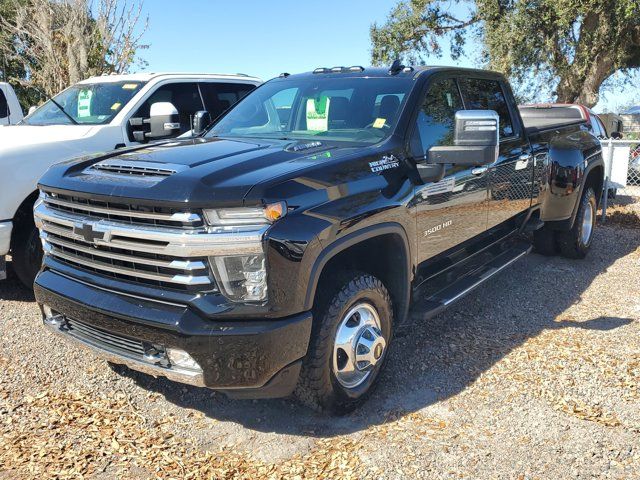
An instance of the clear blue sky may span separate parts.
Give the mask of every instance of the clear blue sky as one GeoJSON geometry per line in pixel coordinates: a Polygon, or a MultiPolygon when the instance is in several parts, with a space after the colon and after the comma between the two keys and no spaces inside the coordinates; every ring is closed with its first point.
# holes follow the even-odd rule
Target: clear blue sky
{"type": "MultiPolygon", "coordinates": [[[[317,1],[299,0],[145,0],[144,11],[149,17],[149,26],[142,43],[149,43],[150,49],[139,53],[148,63],[147,71],[179,71],[232,73],[239,72],[257,76],[266,81],[282,72],[296,73],[322,66],[353,65],[371,65],[369,27],[374,22],[383,23],[397,0],[321,0],[317,1]]],[[[612,108],[624,103],[629,95],[640,97],[640,92],[637,87],[620,95],[608,94],[597,110],[607,107],[612,108]]],[[[430,64],[473,66],[472,61],[464,58],[454,62],[445,54],[441,59],[431,58],[430,64]]]]}
{"type": "MultiPolygon", "coordinates": [[[[149,64],[148,71],[198,71],[231,73],[240,72],[258,76],[265,80],[284,72],[296,73],[322,66],[351,65],[371,65],[369,27],[374,21],[383,22],[397,0],[322,0],[316,1],[270,0],[180,0],[145,0],[144,9],[149,16],[149,27],[143,42],[151,44],[149,50],[140,53],[149,64]]],[[[434,63],[452,64],[450,59],[434,59],[434,63]]],[[[470,62],[457,62],[466,65],[470,62]]]]}

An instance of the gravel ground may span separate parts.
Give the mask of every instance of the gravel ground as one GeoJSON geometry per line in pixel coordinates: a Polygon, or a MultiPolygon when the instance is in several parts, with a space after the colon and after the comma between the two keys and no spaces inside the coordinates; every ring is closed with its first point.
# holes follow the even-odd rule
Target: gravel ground
{"type": "Polygon", "coordinates": [[[640,204],[627,200],[596,233],[592,252],[584,262],[529,255],[442,315],[412,327],[396,340],[378,390],[362,409],[344,418],[325,418],[286,400],[262,401],[233,401],[207,390],[183,386],[123,369],[113,372],[106,363],[44,331],[33,297],[17,286],[14,278],[0,284],[0,479],[9,478],[257,478],[262,477],[551,479],[566,478],[640,478],[640,222],[628,219],[640,210],[640,204]]]}

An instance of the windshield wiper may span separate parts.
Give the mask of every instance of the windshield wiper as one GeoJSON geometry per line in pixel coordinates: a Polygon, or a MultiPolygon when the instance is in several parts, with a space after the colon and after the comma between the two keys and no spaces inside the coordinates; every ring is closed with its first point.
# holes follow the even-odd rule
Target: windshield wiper
{"type": "Polygon", "coordinates": [[[32,88],[43,97],[52,102],[74,125],[78,125],[79,123],[68,113],[66,111],[58,102],[51,97],[49,97],[37,88],[32,86],[31,88],[32,88]]]}
{"type": "Polygon", "coordinates": [[[52,98],[48,98],[55,106],[59,108],[62,113],[75,125],[78,125],[78,123],[71,115],[67,113],[63,107],[56,101],[52,98]]]}

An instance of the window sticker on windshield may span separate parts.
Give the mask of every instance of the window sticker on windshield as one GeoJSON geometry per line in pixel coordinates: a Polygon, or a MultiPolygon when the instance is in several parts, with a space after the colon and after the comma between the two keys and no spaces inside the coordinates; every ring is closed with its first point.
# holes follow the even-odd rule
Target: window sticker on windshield
{"type": "Polygon", "coordinates": [[[137,87],[138,89],[138,84],[134,83],[126,83],[128,84],[123,84],[122,89],[127,90],[135,90],[137,87]]]}
{"type": "Polygon", "coordinates": [[[121,104],[120,102],[116,102],[111,106],[111,110],[116,111],[120,108],[121,104]]]}
{"type": "Polygon", "coordinates": [[[379,129],[384,127],[386,120],[385,118],[376,118],[376,119],[373,124],[373,127],[379,129]]]}
{"type": "Polygon", "coordinates": [[[78,94],[78,103],[77,101],[78,108],[78,118],[85,118],[91,116],[91,102],[93,94],[93,90],[80,90],[78,94]]]}
{"type": "Polygon", "coordinates": [[[314,131],[323,132],[328,130],[328,114],[330,106],[330,98],[323,96],[318,99],[307,99],[306,112],[307,130],[314,131]]]}

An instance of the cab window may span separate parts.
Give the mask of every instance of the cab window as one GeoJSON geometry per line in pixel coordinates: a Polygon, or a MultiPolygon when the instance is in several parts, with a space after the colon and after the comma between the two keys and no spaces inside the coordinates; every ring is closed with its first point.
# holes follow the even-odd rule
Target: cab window
{"type": "Polygon", "coordinates": [[[216,118],[236,103],[256,87],[250,84],[241,84],[210,82],[204,82],[199,84],[206,109],[210,114],[212,119],[216,118]]]}
{"type": "MultiPolygon", "coordinates": [[[[191,119],[197,111],[205,110],[198,88],[197,83],[174,83],[164,85],[159,88],[149,96],[133,115],[132,117],[149,118],[151,106],[155,103],[164,102],[168,102],[174,105],[179,114],[180,124],[180,134],[187,132],[191,127],[191,119]]],[[[132,130],[130,127],[130,138],[133,142],[132,130]]]]}
{"type": "Polygon", "coordinates": [[[427,151],[433,146],[446,146],[453,145],[455,121],[455,112],[462,109],[462,101],[456,84],[453,79],[444,79],[437,81],[430,86],[417,115],[410,142],[411,155],[416,158],[424,157],[427,151]]]}
{"type": "Polygon", "coordinates": [[[501,86],[499,82],[494,80],[471,78],[464,78],[459,81],[460,88],[464,99],[465,109],[470,110],[493,110],[497,112],[500,118],[500,138],[505,138],[512,137],[515,133],[508,105],[501,86]]]}

